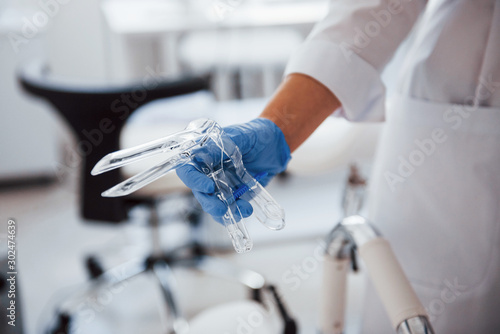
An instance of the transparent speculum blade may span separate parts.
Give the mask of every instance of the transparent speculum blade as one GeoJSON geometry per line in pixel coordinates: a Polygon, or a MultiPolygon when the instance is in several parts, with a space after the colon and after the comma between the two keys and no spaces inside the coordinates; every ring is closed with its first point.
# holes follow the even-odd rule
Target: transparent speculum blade
{"type": "Polygon", "coordinates": [[[91,172],[92,175],[97,175],[153,156],[162,153],[179,154],[183,151],[187,150],[205,140],[208,135],[216,124],[213,120],[201,119],[190,123],[185,130],[153,141],[130,148],[117,151],[109,154],[102,158],[94,167],[91,172]]]}
{"type": "Polygon", "coordinates": [[[132,177],[103,192],[102,197],[115,197],[124,196],[130,194],[163,176],[181,165],[185,164],[190,160],[183,159],[177,155],[167,160],[160,163],[155,166],[132,177]]]}
{"type": "Polygon", "coordinates": [[[246,171],[241,153],[238,147],[216,122],[206,119],[192,121],[185,130],[142,145],[108,154],[98,162],[92,171],[93,176],[144,159],[160,154],[164,155],[164,161],[130,178],[103,192],[101,196],[112,197],[128,195],[163,176],[167,173],[187,164],[195,166],[199,171],[212,178],[216,186],[216,196],[225,204],[227,211],[222,220],[236,252],[240,253],[249,252],[252,248],[253,244],[244,222],[255,218],[271,230],[281,230],[285,225],[285,214],[283,209],[272,197],[257,180],[246,171]],[[253,208],[253,213],[250,217],[244,218],[238,205],[240,198],[249,202],[253,208]]]}
{"type": "Polygon", "coordinates": [[[250,190],[255,194],[250,201],[251,204],[254,210],[254,214],[256,217],[263,225],[272,230],[280,230],[284,228],[286,224],[285,221],[285,211],[274,199],[265,189],[260,183],[256,182],[256,185],[250,190]]]}

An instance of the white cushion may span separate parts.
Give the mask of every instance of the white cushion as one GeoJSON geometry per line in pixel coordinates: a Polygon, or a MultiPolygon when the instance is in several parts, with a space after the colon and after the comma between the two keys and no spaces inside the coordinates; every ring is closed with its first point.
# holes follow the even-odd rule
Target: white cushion
{"type": "MultiPolygon", "coordinates": [[[[217,102],[209,92],[199,92],[179,97],[155,101],[141,108],[130,118],[122,132],[121,141],[121,148],[127,148],[166,136],[184,129],[190,121],[203,117],[214,119],[222,126],[246,122],[258,116],[267,103],[267,99],[253,99],[217,102]]],[[[360,148],[370,149],[376,142],[378,131],[372,132],[374,125],[354,124],[350,123],[343,119],[329,117],[294,154],[289,166],[289,171],[301,174],[309,174],[327,171],[369,154],[360,152],[360,148]]],[[[165,194],[173,191],[188,190],[173,172],[137,191],[137,194],[152,196],[165,194]]],[[[163,157],[159,155],[124,167],[123,172],[127,178],[147,169],[162,161],[163,157]]]]}

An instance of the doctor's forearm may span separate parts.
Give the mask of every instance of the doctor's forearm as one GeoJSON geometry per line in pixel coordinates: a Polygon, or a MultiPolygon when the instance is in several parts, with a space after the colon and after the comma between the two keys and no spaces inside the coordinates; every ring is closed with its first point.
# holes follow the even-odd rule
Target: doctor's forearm
{"type": "Polygon", "coordinates": [[[260,116],[268,119],[274,122],[283,132],[286,140],[292,152],[302,144],[327,117],[336,109],[340,107],[340,103],[333,93],[320,83],[314,79],[308,76],[300,74],[290,74],[284,80],[260,116]]]}

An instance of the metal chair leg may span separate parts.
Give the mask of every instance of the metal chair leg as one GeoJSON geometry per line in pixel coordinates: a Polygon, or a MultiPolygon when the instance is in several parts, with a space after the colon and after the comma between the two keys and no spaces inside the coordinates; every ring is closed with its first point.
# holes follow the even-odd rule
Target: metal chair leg
{"type": "Polygon", "coordinates": [[[163,296],[164,299],[173,318],[172,334],[184,334],[189,332],[189,326],[187,320],[183,317],[181,312],[176,301],[175,296],[173,289],[175,285],[175,279],[172,271],[169,265],[165,261],[157,260],[153,265],[152,271],[160,284],[163,296]]]}

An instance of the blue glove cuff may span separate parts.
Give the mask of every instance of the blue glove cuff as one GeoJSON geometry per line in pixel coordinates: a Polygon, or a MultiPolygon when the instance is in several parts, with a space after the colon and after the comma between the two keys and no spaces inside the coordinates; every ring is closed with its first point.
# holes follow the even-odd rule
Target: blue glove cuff
{"type": "Polygon", "coordinates": [[[274,138],[278,147],[280,150],[280,157],[282,170],[278,172],[283,172],[291,159],[291,152],[289,146],[281,129],[272,121],[268,119],[264,118],[257,118],[251,122],[261,123],[266,126],[270,127],[274,133],[274,138]]]}
{"type": "Polygon", "coordinates": [[[227,133],[240,149],[243,156],[243,162],[247,170],[254,176],[258,173],[262,172],[266,172],[270,175],[260,182],[265,186],[273,176],[285,170],[287,165],[291,158],[290,149],[281,130],[275,123],[268,119],[262,118],[257,118],[247,123],[235,126],[231,126],[224,129],[227,133]]]}

